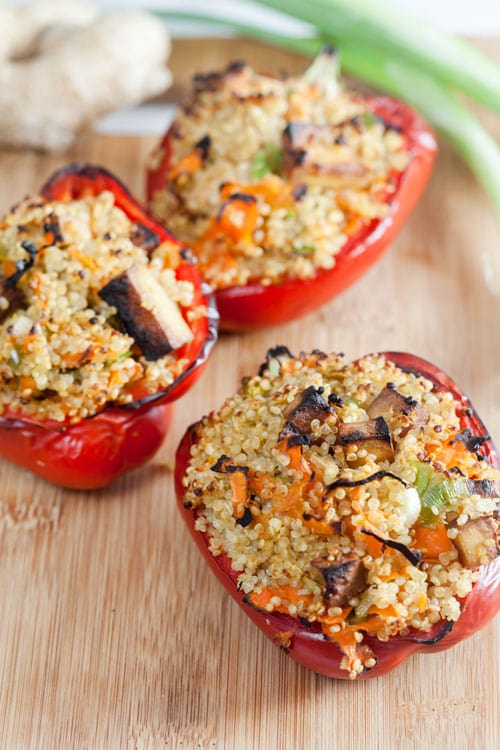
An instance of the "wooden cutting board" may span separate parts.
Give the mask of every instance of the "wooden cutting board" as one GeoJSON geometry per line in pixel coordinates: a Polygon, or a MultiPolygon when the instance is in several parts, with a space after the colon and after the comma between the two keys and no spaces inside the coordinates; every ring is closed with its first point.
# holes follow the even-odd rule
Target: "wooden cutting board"
{"type": "MultiPolygon", "coordinates": [[[[453,376],[466,391],[500,445],[500,299],[486,290],[479,260],[484,250],[499,252],[500,227],[480,187],[444,142],[430,185],[403,232],[378,265],[355,286],[314,315],[282,327],[244,336],[222,336],[200,383],[177,405],[172,431],[153,462],[104,491],[83,493],[60,490],[0,460],[0,746],[3,750],[125,748],[129,750],[156,748],[251,750],[396,750],[418,748],[493,750],[499,747],[499,656],[500,618],[470,640],[443,654],[414,656],[395,672],[376,680],[357,683],[327,680],[298,666],[259,633],[205,568],[175,509],[171,472],[175,448],[186,427],[235,391],[242,376],[255,372],[269,346],[285,344],[293,351],[316,349],[344,351],[349,358],[379,350],[408,350],[432,361],[453,376]]],[[[54,169],[75,158],[103,164],[123,179],[138,196],[143,194],[143,163],[156,139],[97,136],[89,132],[66,154],[54,156],[5,151],[0,153],[0,210],[36,189],[54,169]]],[[[175,43],[171,62],[177,85],[170,94],[176,97],[193,70],[218,67],[239,56],[269,71],[302,69],[301,59],[249,42],[195,40],[175,43]]],[[[487,51],[500,59],[499,40],[488,40],[487,51]]],[[[500,119],[491,117],[488,125],[500,137],[500,119]]]]}

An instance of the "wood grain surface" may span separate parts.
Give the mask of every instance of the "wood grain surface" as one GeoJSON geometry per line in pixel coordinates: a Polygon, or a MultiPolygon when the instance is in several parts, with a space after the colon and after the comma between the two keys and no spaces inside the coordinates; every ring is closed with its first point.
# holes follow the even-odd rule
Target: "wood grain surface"
{"type": "MultiPolygon", "coordinates": [[[[60,490],[0,460],[0,750],[124,748],[130,750],[165,748],[235,750],[378,750],[424,749],[495,750],[499,747],[499,655],[500,619],[449,652],[413,656],[396,671],[378,680],[357,683],[328,680],[299,667],[256,630],[204,566],[176,511],[171,470],[176,446],[187,425],[218,405],[237,388],[242,375],[254,373],[269,346],[285,343],[292,351],[316,349],[343,351],[349,358],[379,350],[407,350],[431,360],[454,377],[469,396],[500,445],[500,299],[486,289],[479,260],[485,249],[499,250],[500,227],[484,194],[449,147],[443,142],[430,185],[403,232],[378,265],[351,289],[317,313],[283,327],[243,336],[222,336],[201,381],[177,404],[171,434],[152,462],[103,491],[82,493],[60,490]]],[[[80,158],[107,166],[141,196],[143,192],[143,164],[156,139],[97,136],[88,131],[66,154],[50,156],[18,151],[0,151],[0,210],[37,189],[55,168],[80,158]]],[[[248,42],[198,40],[174,44],[172,65],[176,78],[175,96],[195,69],[215,67],[242,56],[271,72],[302,68],[301,59],[248,42]]],[[[500,58],[499,40],[489,40],[486,51],[500,58]]],[[[500,137],[500,120],[489,117],[490,130],[500,137]]]]}

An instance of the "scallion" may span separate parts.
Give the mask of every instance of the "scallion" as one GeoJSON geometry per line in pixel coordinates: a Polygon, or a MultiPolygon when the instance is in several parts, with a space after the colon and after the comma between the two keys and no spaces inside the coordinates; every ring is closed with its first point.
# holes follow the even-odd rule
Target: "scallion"
{"type": "Polygon", "coordinates": [[[465,42],[440,30],[407,12],[402,10],[390,0],[306,0],[253,0],[258,4],[268,7],[313,25],[326,40],[342,48],[342,43],[351,43],[357,46],[375,47],[379,53],[394,60],[402,61],[464,93],[491,109],[500,112],[500,69],[495,63],[465,42]]]}
{"type": "Polygon", "coordinates": [[[269,144],[266,148],[258,152],[254,157],[251,168],[252,177],[255,179],[261,179],[268,174],[273,173],[278,173],[281,167],[282,155],[282,151],[277,147],[269,144]]]}

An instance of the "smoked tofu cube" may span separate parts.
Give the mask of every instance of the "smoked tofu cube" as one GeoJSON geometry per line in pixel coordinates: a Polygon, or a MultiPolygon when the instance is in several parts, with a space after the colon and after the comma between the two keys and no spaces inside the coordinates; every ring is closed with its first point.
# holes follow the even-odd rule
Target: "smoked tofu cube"
{"type": "Polygon", "coordinates": [[[117,314],[125,329],[138,345],[147,360],[153,361],[191,341],[193,337],[192,331],[184,319],[177,303],[171,299],[165,290],[146,266],[135,264],[125,272],[110,280],[99,292],[99,296],[110,305],[116,308],[117,314]]]}
{"type": "Polygon", "coordinates": [[[367,587],[367,572],[360,559],[353,555],[347,555],[331,563],[326,556],[312,561],[312,565],[319,573],[324,584],[323,593],[323,598],[328,607],[344,607],[352,597],[356,596],[367,587]]]}
{"type": "Polygon", "coordinates": [[[285,432],[295,432],[301,434],[309,435],[312,431],[311,424],[313,420],[317,420],[322,424],[333,410],[324,399],[320,391],[312,385],[300,393],[285,412],[286,422],[285,432]]]}
{"type": "Polygon", "coordinates": [[[375,419],[382,416],[393,430],[398,429],[402,437],[413,427],[421,427],[427,422],[429,415],[421,405],[411,397],[405,396],[395,389],[392,384],[388,384],[384,388],[372,402],[367,409],[368,414],[371,419],[375,419]]]}
{"type": "Polygon", "coordinates": [[[457,550],[460,562],[465,567],[473,569],[481,565],[493,560],[500,554],[500,542],[498,529],[492,516],[487,516],[468,521],[460,528],[457,536],[453,539],[453,543],[457,550]]]}
{"type": "MultiPolygon", "coordinates": [[[[346,456],[363,449],[369,454],[374,455],[377,461],[392,461],[394,457],[394,449],[391,434],[388,425],[383,417],[360,422],[346,423],[339,423],[337,443],[341,445],[344,449],[346,456]]],[[[348,459],[349,465],[356,466],[364,463],[365,459],[360,457],[359,459],[348,459]]]]}

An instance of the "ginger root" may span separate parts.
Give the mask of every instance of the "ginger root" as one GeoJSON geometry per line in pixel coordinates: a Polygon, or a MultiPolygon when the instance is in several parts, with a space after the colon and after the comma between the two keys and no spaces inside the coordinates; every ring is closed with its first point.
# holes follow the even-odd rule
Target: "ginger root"
{"type": "Polygon", "coordinates": [[[0,2],[0,144],[17,147],[24,146],[53,151],[62,150],[71,145],[78,131],[99,117],[121,108],[135,105],[163,91],[170,85],[171,75],[166,65],[170,49],[170,40],[162,22],[145,12],[132,11],[101,14],[83,0],[41,0],[26,6],[12,7],[0,2]]]}

